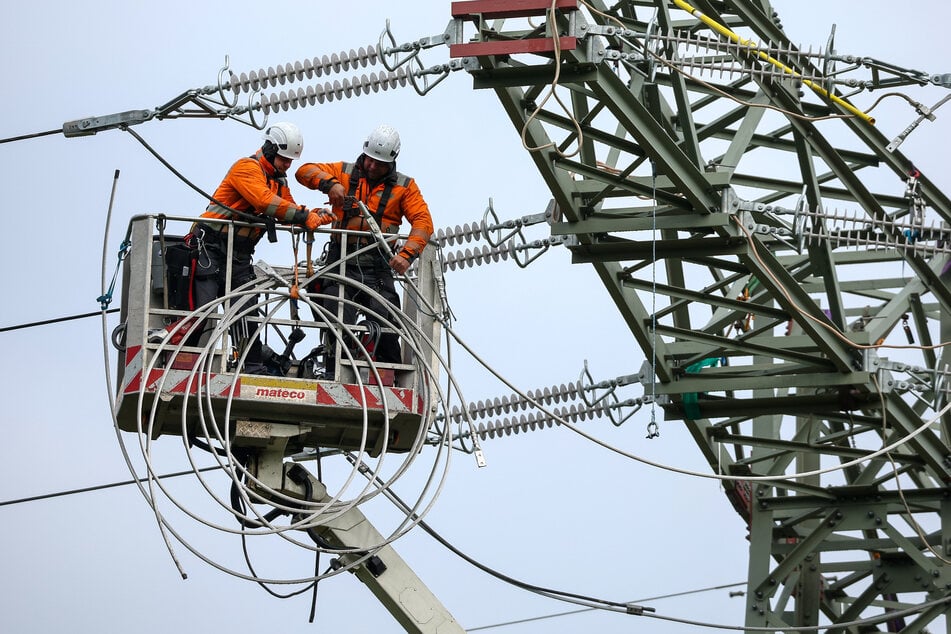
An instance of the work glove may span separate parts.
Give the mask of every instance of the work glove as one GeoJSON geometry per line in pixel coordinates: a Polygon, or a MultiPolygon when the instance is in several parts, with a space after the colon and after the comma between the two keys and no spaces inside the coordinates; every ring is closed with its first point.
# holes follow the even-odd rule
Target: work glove
{"type": "Polygon", "coordinates": [[[332,223],[335,219],[335,214],[330,210],[325,208],[315,211],[310,211],[307,216],[304,225],[307,229],[313,231],[318,227],[323,225],[332,223]]]}

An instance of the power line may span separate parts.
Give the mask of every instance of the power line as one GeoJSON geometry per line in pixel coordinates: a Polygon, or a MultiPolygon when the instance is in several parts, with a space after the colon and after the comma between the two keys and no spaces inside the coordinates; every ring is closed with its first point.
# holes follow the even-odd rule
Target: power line
{"type": "Polygon", "coordinates": [[[5,139],[0,139],[0,144],[40,137],[50,135],[63,133],[62,129],[49,130],[49,131],[30,134],[7,138],[5,139]]]}
{"type": "MultiPolygon", "coordinates": [[[[103,311],[90,312],[92,313],[79,314],[71,316],[56,318],[35,322],[0,328],[0,332],[5,332],[32,327],[57,323],[79,319],[101,315],[103,311]]],[[[105,310],[106,313],[114,313],[119,312],[119,308],[105,310]]]]}
{"type": "MultiPolygon", "coordinates": [[[[507,626],[520,624],[599,610],[599,608],[593,607],[579,609],[550,614],[493,624],[466,629],[467,632],[482,631],[507,626]]],[[[680,592],[656,596],[633,600],[632,603],[641,603],[718,590],[734,587],[742,585],[746,585],[746,582],[738,582],[727,584],[680,592]]]]}
{"type": "MultiPolygon", "coordinates": [[[[126,481],[77,489],[11,500],[0,502],[0,507],[10,505],[41,500],[70,495],[113,488],[147,481],[149,478],[141,478],[126,481]]],[[[217,465],[193,470],[181,471],[156,477],[159,479],[165,479],[193,474],[197,472],[205,472],[220,469],[222,466],[217,465]]]]}

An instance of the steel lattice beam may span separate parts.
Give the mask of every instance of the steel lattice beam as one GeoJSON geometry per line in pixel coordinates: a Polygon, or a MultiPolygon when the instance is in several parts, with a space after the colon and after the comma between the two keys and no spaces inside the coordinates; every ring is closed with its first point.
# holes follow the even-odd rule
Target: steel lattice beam
{"type": "Polygon", "coordinates": [[[477,28],[470,41],[487,45],[467,65],[477,88],[493,89],[527,147],[558,208],[552,235],[568,236],[574,262],[592,265],[655,373],[643,381],[671,421],[682,420],[713,470],[730,476],[778,478],[724,482],[729,499],[750,525],[749,625],[776,628],[841,624],[920,606],[916,614],[890,619],[889,631],[919,631],[946,613],[951,596],[949,485],[948,416],[941,417],[948,395],[944,355],[926,347],[951,337],[948,253],[936,245],[916,245],[905,227],[917,228],[916,202],[942,231],[951,224],[951,201],[921,173],[910,195],[910,159],[886,148],[888,140],[835,93],[812,94],[795,75],[822,77],[812,57],[799,53],[780,29],[766,0],[700,0],[692,4],[717,25],[767,47],[785,70],[776,73],[758,54],[724,39],[675,0],[619,2],[559,3],[555,13],[540,8],[532,19],[483,20],[474,1],[458,19],[477,28]],[[736,72],[703,74],[703,64],[712,58],[730,63],[736,72]],[[849,223],[825,213],[829,199],[847,206],[849,223]],[[868,457],[890,443],[891,451],[868,457]]]}

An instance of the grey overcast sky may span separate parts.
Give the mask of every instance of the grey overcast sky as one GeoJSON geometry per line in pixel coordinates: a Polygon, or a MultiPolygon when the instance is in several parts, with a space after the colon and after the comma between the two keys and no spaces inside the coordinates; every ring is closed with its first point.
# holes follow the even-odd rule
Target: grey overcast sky
{"type": "MultiPolygon", "coordinates": [[[[635,600],[744,581],[747,564],[745,527],[714,481],[675,475],[622,459],[561,428],[484,441],[487,466],[479,470],[470,456],[455,455],[444,490],[427,519],[448,541],[486,565],[525,582],[613,600],[635,600]]],[[[8,5],[0,51],[6,73],[0,139],[49,130],[81,117],[157,107],[185,90],[214,84],[226,55],[235,72],[249,71],[375,44],[388,18],[398,43],[441,33],[450,19],[449,1],[321,3],[125,2],[94,0],[73,4],[36,0],[8,5]]],[[[0,630],[17,634],[119,632],[396,632],[400,628],[355,577],[343,575],[321,583],[315,624],[307,623],[310,594],[279,601],[252,583],[224,574],[178,548],[188,579],[182,581],[164,546],[152,513],[134,486],[0,507],[0,548],[4,578],[0,601],[0,630]]],[[[120,170],[108,251],[115,253],[129,217],[142,213],[197,215],[206,204],[128,134],[115,130],[84,138],[44,137],[0,145],[6,212],[0,255],[3,327],[98,310],[103,234],[114,172],[120,170]]],[[[398,127],[404,141],[398,169],[417,178],[439,228],[480,221],[490,197],[502,220],[544,211],[550,196],[497,100],[459,71],[423,98],[404,88],[272,115],[299,124],[305,136],[304,160],[353,160],[369,130],[384,121],[398,127]]],[[[644,359],[593,272],[556,247],[524,270],[509,262],[448,272],[447,287],[459,334],[500,373],[525,390],[577,381],[586,360],[596,380],[637,372],[644,359]]],[[[0,501],[121,481],[129,478],[109,417],[99,319],[95,318],[2,333],[0,501]]],[[[839,50],[936,73],[949,72],[945,1],[775,1],[792,41],[823,47],[834,22],[839,50]]],[[[496,581],[461,561],[419,530],[394,545],[464,627],[474,628],[575,610],[496,581]]],[[[232,161],[259,148],[261,132],[228,120],[185,119],[150,122],[135,128],[174,167],[206,191],[213,190],[232,161]]],[[[588,421],[587,429],[652,460],[703,471],[706,467],[688,434],[678,425],[661,423],[661,438],[646,440],[647,409],[617,431],[604,421],[588,421]]],[[[680,633],[698,628],[610,613],[586,612],[488,630],[521,634],[582,631],[680,633]]],[[[722,590],[647,603],[666,616],[742,625],[744,602],[722,590]]],[[[951,106],[918,130],[902,149],[940,186],[948,182],[942,152],[951,135],[951,106]]],[[[314,566],[310,553],[277,544],[255,552],[256,561],[277,576],[305,577],[314,566]]],[[[511,394],[456,349],[457,374],[470,401],[511,394]]],[[[196,538],[208,554],[241,568],[239,538],[221,532],[196,538]]],[[[889,137],[915,118],[908,108],[883,109],[878,125],[889,137]]],[[[193,479],[178,479],[173,490],[199,507],[206,503],[193,479]]],[[[449,61],[447,49],[438,47],[422,53],[426,66],[449,61]]],[[[312,206],[323,201],[297,186],[297,201],[312,206]]],[[[260,254],[273,263],[289,262],[287,249],[260,254]]],[[[915,95],[928,104],[944,95],[934,87],[915,95]]]]}

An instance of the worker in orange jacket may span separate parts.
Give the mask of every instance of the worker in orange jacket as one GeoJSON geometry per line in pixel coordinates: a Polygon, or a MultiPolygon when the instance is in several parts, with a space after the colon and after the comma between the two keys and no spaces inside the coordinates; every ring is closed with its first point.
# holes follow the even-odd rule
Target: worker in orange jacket
{"type": "MultiPolygon", "coordinates": [[[[330,209],[310,210],[295,202],[288,187],[286,176],[293,160],[300,157],[303,145],[301,132],[295,124],[282,122],[266,127],[263,145],[253,156],[238,159],[231,167],[217,189],[201,218],[233,221],[296,224],[312,230],[335,219],[330,209]]],[[[198,252],[190,305],[194,309],[223,296],[226,288],[228,234],[234,231],[230,287],[234,289],[254,279],[252,256],[256,245],[265,231],[261,226],[237,226],[229,223],[205,222],[199,220],[192,228],[192,233],[187,239],[198,252]]],[[[243,317],[237,321],[230,331],[235,344],[250,345],[244,368],[245,373],[264,373],[261,344],[243,317]]],[[[256,296],[245,296],[240,311],[258,302],[256,296]]],[[[158,331],[150,334],[150,341],[161,341],[166,333],[158,331]]],[[[183,336],[188,328],[184,326],[177,331],[183,336]]]]}
{"type": "MultiPolygon", "coordinates": [[[[339,273],[373,289],[392,306],[383,306],[372,297],[348,285],[345,297],[365,307],[366,321],[382,326],[377,317],[400,307],[400,300],[395,288],[393,273],[404,274],[424,250],[434,230],[429,208],[414,179],[397,171],[396,160],[401,148],[400,138],[396,129],[388,125],[380,125],[369,134],[363,145],[362,152],[354,162],[305,163],[295,172],[298,183],[327,194],[335,215],[334,229],[366,232],[371,229],[356,202],[364,202],[383,234],[397,234],[404,219],[410,224],[409,236],[398,246],[394,236],[390,242],[393,255],[388,259],[379,248],[349,260],[339,273]]],[[[341,236],[346,236],[348,254],[375,241],[367,234],[334,233],[327,246],[326,264],[337,262],[341,256],[341,236]]],[[[376,361],[388,363],[401,363],[398,335],[384,332],[374,344],[376,361]]],[[[344,324],[355,324],[357,307],[345,302],[343,313],[344,324]]],[[[321,289],[330,298],[338,296],[338,285],[332,282],[321,289]]],[[[322,303],[328,311],[336,314],[337,301],[327,300],[322,303]]]]}

